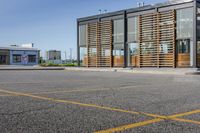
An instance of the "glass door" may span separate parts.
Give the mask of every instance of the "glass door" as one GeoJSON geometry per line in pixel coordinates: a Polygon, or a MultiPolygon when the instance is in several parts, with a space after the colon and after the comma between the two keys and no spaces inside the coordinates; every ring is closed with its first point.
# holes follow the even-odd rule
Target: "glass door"
{"type": "Polygon", "coordinates": [[[139,44],[137,43],[129,43],[128,46],[127,55],[128,53],[127,58],[128,61],[127,62],[129,67],[135,67],[139,66],[139,55],[138,57],[139,51],[139,44]]]}
{"type": "Polygon", "coordinates": [[[178,40],[176,45],[177,45],[176,49],[177,49],[176,59],[176,63],[177,67],[189,67],[190,65],[190,39],[181,39],[183,40],[178,40]]]}

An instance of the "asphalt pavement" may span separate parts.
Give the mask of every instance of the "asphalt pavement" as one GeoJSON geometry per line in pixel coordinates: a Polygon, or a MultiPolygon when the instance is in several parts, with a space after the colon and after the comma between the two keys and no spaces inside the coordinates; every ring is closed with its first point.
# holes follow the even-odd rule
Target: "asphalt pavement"
{"type": "Polygon", "coordinates": [[[0,132],[5,133],[36,133],[40,132],[45,133],[90,133],[94,132],[99,133],[120,132],[125,133],[200,133],[200,76],[194,75],[163,75],[110,72],[104,72],[74,71],[62,70],[58,71],[54,70],[36,70],[16,71],[0,71],[0,132]]]}

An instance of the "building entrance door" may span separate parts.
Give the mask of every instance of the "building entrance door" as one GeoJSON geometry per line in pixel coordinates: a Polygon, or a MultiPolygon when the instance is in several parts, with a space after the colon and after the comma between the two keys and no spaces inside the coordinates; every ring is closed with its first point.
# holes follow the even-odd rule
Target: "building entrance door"
{"type": "Polygon", "coordinates": [[[177,50],[176,57],[176,63],[177,67],[189,67],[190,65],[190,39],[181,39],[183,40],[178,40],[176,46],[177,44],[176,48],[177,50]]]}
{"type": "Polygon", "coordinates": [[[139,44],[137,43],[129,43],[128,46],[127,55],[128,53],[127,58],[128,61],[127,62],[129,67],[138,67],[139,65],[139,44]]]}

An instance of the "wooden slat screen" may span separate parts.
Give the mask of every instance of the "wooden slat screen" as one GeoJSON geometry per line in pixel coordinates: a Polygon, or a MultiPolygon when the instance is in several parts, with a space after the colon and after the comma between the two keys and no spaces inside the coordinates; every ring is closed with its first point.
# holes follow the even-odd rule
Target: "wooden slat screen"
{"type": "Polygon", "coordinates": [[[175,12],[173,9],[172,11],[168,11],[159,13],[154,13],[145,15],[141,15],[139,19],[139,31],[140,37],[139,35],[140,49],[139,47],[140,51],[139,59],[140,63],[139,66],[142,67],[175,67],[175,12]]]}
{"type": "Polygon", "coordinates": [[[88,30],[87,34],[88,32],[87,38],[88,36],[87,41],[87,56],[88,54],[87,59],[88,57],[87,62],[88,60],[87,65],[89,67],[95,67],[97,63],[96,56],[97,58],[97,39],[98,39],[97,37],[98,23],[92,23],[87,25],[88,29],[86,30],[88,30]]]}
{"type": "Polygon", "coordinates": [[[159,67],[175,67],[175,11],[169,11],[165,12],[159,13],[159,19],[158,17],[159,27],[159,33],[158,37],[159,43],[158,43],[160,48],[159,55],[159,67]],[[162,50],[163,47],[167,47],[167,51],[162,50]]]}
{"type": "Polygon", "coordinates": [[[87,52],[88,50],[87,57],[87,67],[111,67],[112,65],[112,25],[111,21],[101,21],[103,22],[99,22],[88,24],[87,47],[87,52]]]}
{"type": "Polygon", "coordinates": [[[100,67],[112,67],[112,22],[110,21],[101,21],[103,22],[99,22],[99,30],[98,34],[99,38],[98,51],[98,58],[97,56],[98,61],[97,65],[100,67]]]}
{"type": "Polygon", "coordinates": [[[153,67],[158,65],[157,62],[157,28],[157,14],[146,14],[148,15],[144,15],[140,16],[140,50],[140,67],[153,67]]]}

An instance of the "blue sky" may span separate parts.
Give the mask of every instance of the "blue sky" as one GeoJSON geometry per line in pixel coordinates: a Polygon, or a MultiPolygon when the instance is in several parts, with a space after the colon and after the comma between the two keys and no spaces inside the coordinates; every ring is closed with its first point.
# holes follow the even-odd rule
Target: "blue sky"
{"type": "MultiPolygon", "coordinates": [[[[76,19],[82,17],[98,14],[98,9],[107,9],[109,12],[129,8],[136,7],[139,0],[78,0],[0,0],[0,46],[8,46],[12,44],[17,44],[28,43],[32,42],[35,43],[35,47],[39,48],[43,53],[47,50],[53,49],[65,51],[69,52],[69,48],[73,48],[73,56],[76,57],[76,19]]],[[[165,0],[143,0],[148,4],[157,3],[165,0]]]]}

